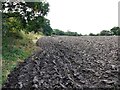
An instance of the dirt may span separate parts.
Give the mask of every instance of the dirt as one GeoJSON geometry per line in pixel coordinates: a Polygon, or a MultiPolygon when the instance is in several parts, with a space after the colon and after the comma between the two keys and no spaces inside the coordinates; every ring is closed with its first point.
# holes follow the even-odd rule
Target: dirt
{"type": "Polygon", "coordinates": [[[95,36],[97,37],[85,36],[75,37],[69,36],[71,37],[65,36],[56,36],[54,37],[44,37],[40,38],[37,42],[37,46],[41,48],[41,49],[32,55],[23,62],[18,65],[8,76],[8,78],[6,82],[3,86],[3,90],[5,88],[16,88],[22,90],[45,90],[56,89],[62,90],[62,89],[66,90],[70,89],[89,90],[120,90],[120,73],[119,68],[120,70],[119,54],[118,52],[120,49],[118,41],[119,41],[119,37],[113,36],[95,36]]]}

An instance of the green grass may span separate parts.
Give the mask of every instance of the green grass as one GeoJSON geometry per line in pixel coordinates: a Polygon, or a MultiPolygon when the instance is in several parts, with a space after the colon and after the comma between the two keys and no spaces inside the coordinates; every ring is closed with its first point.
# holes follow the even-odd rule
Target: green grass
{"type": "Polygon", "coordinates": [[[2,84],[6,81],[7,77],[11,70],[12,71],[14,69],[19,62],[23,62],[25,58],[26,58],[31,55],[33,51],[35,51],[37,47],[36,48],[35,42],[32,41],[35,40],[36,40],[41,37],[41,35],[32,33],[26,34],[26,33],[22,31],[18,33],[12,33],[14,32],[7,34],[9,35],[3,36],[2,41],[2,82],[0,79],[0,83],[2,84]]]}

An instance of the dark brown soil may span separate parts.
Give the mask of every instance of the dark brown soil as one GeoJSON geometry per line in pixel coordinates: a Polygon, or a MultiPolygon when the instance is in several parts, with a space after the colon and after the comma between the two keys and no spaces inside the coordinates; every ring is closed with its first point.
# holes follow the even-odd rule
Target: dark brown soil
{"type": "Polygon", "coordinates": [[[67,37],[63,36],[65,37],[44,37],[38,40],[37,43],[37,47],[38,45],[42,49],[32,55],[28,58],[10,73],[6,82],[3,86],[3,88],[16,88],[22,90],[42,90],[59,89],[59,90],[63,89],[67,90],[69,89],[90,90],[120,90],[120,83],[119,79],[120,74],[119,70],[120,66],[120,63],[118,55],[119,47],[118,41],[118,37],[113,36],[105,37],[91,37],[87,36],[79,37],[67,37]]]}

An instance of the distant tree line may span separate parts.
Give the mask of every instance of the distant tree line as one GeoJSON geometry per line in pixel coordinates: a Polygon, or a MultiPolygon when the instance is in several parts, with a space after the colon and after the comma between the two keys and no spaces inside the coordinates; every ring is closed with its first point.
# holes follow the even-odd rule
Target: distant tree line
{"type": "Polygon", "coordinates": [[[110,36],[115,35],[116,36],[120,36],[120,28],[118,27],[113,27],[112,29],[108,30],[102,30],[100,33],[96,34],[90,33],[89,36],[110,36]]]}
{"type": "Polygon", "coordinates": [[[103,30],[99,33],[96,34],[92,33],[88,34],[90,35],[85,35],[79,34],[76,32],[66,31],[68,32],[61,31],[63,30],[55,29],[53,30],[52,35],[60,35],[64,36],[62,35],[71,36],[113,36],[111,35],[119,36],[120,34],[120,28],[118,27],[113,27],[112,29],[108,30],[103,30]]]}
{"type": "Polygon", "coordinates": [[[82,34],[78,34],[77,32],[73,32],[69,31],[65,32],[61,30],[57,29],[53,29],[52,35],[56,35],[67,36],[82,36],[82,34]]]}

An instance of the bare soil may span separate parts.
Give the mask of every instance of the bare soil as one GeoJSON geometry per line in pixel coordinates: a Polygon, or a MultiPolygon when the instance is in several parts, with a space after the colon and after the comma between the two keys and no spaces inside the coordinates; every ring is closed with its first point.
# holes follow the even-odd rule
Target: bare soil
{"type": "Polygon", "coordinates": [[[120,70],[119,52],[120,48],[118,42],[120,37],[112,36],[98,36],[94,37],[90,36],[85,36],[75,37],[69,36],[71,37],[65,36],[56,36],[54,37],[44,37],[40,38],[37,42],[37,46],[41,48],[40,50],[39,50],[28,58],[23,62],[21,63],[10,73],[6,82],[3,86],[3,88],[17,88],[21,90],[42,90],[59,89],[59,90],[63,89],[68,90],[68,89],[91,90],[120,90],[120,73],[119,68],[120,70]]]}

